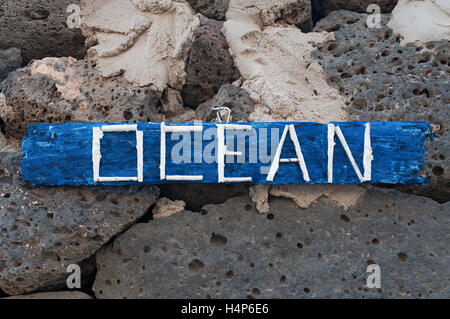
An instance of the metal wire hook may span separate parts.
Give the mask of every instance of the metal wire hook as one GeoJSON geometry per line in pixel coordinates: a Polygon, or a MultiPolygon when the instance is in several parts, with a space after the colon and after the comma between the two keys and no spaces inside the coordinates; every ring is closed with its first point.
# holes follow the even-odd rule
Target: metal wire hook
{"type": "Polygon", "coordinates": [[[213,107],[212,109],[213,111],[217,111],[217,120],[218,122],[222,122],[221,111],[227,111],[228,113],[226,122],[230,122],[231,120],[231,112],[232,112],[230,108],[222,106],[218,107],[213,107]]]}

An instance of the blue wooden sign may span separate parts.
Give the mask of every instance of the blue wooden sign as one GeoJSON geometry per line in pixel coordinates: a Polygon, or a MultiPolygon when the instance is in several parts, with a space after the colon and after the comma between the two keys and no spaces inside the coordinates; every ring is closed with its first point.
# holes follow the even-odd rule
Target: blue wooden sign
{"type": "Polygon", "coordinates": [[[22,144],[22,177],[28,183],[34,185],[122,185],[194,182],[205,183],[294,184],[347,184],[378,183],[397,184],[424,183],[428,179],[423,174],[424,143],[431,133],[431,125],[423,122],[358,122],[321,124],[315,123],[278,122],[274,123],[154,123],[120,124],[92,123],[30,124],[22,144]]]}

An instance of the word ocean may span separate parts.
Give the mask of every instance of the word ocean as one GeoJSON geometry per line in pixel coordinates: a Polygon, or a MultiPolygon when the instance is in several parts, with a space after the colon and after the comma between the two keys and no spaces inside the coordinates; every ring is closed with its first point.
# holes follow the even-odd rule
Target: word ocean
{"type": "Polygon", "coordinates": [[[419,122],[373,122],[331,123],[327,124],[288,122],[269,123],[154,123],[120,124],[92,123],[36,124],[29,125],[22,144],[22,176],[25,181],[33,185],[116,185],[155,184],[189,182],[208,183],[289,184],[353,184],[370,183],[405,184],[426,182],[426,176],[420,173],[423,169],[424,144],[431,133],[431,124],[419,122]]]}

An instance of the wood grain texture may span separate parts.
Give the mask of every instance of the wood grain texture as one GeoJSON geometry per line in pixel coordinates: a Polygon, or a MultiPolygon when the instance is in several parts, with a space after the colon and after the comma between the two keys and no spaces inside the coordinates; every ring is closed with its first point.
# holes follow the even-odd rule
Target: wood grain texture
{"type": "MultiPolygon", "coordinates": [[[[112,124],[94,123],[67,123],[63,124],[30,124],[22,144],[22,178],[31,185],[122,185],[174,183],[179,181],[160,180],[160,123],[137,123],[138,130],[143,132],[143,183],[135,181],[96,183],[93,177],[92,144],[93,128],[112,124]]],[[[327,125],[318,123],[278,122],[275,123],[234,123],[240,125],[251,125],[254,129],[245,139],[245,163],[230,163],[230,157],[226,158],[225,177],[252,177],[252,184],[328,184],[327,125]],[[269,163],[261,156],[273,149],[274,154],[284,129],[287,124],[294,125],[311,180],[305,183],[298,163],[281,163],[273,182],[266,182],[269,163]],[[278,129],[279,134],[271,145],[272,129],[278,129]],[[257,156],[256,162],[251,163],[252,154],[257,156]],[[263,175],[261,167],[266,168],[263,175]],[[267,143],[267,150],[262,146],[267,143]]],[[[366,184],[418,184],[427,182],[427,177],[420,174],[423,169],[424,144],[431,133],[431,124],[420,122],[371,122],[371,145],[373,150],[372,177],[366,184]]],[[[203,123],[203,132],[187,134],[192,140],[184,151],[192,155],[192,163],[177,163],[171,156],[172,148],[179,146],[180,138],[167,132],[166,141],[166,171],[168,175],[203,175],[202,183],[218,183],[218,169],[217,160],[208,162],[202,161],[202,153],[217,154],[216,145],[217,123],[203,123]],[[202,145],[194,145],[194,134],[204,135],[202,145]]],[[[101,142],[100,176],[108,177],[117,176],[137,176],[136,132],[105,132],[101,142]]],[[[347,123],[332,123],[340,127],[359,168],[363,173],[364,130],[366,122],[349,122],[347,123]]],[[[341,144],[336,135],[334,157],[334,184],[361,184],[341,144]]],[[[290,137],[286,139],[280,158],[296,158],[295,149],[290,137]]],[[[166,123],[167,126],[190,126],[194,123],[166,123]]],[[[230,139],[226,144],[232,144],[230,139]]],[[[233,140],[238,144],[235,136],[233,140]]]]}

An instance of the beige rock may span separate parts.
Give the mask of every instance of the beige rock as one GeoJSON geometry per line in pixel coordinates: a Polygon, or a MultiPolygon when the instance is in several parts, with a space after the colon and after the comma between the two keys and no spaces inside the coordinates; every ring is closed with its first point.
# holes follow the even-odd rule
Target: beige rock
{"type": "Polygon", "coordinates": [[[311,52],[315,50],[315,46],[334,40],[332,33],[303,33],[295,27],[271,25],[276,19],[271,19],[271,12],[280,10],[279,6],[283,3],[291,3],[292,1],[275,2],[260,0],[250,0],[242,1],[232,0],[227,15],[227,20],[224,25],[223,31],[226,36],[230,51],[243,78],[241,87],[246,89],[250,94],[252,100],[257,104],[253,113],[249,118],[253,121],[313,121],[317,122],[344,121],[348,118],[344,108],[344,102],[338,92],[327,84],[326,77],[321,67],[311,56],[311,52]]]}
{"type": "Polygon", "coordinates": [[[293,24],[303,30],[306,28],[309,32],[312,27],[312,13],[311,2],[308,0],[296,0],[262,1],[252,1],[258,3],[257,8],[261,3],[263,7],[261,14],[261,19],[264,26],[270,26],[277,22],[293,24]]]}
{"type": "Polygon", "coordinates": [[[363,188],[355,185],[275,185],[270,190],[270,195],[277,197],[282,197],[292,199],[300,208],[307,208],[314,202],[320,198],[325,197],[335,202],[338,206],[342,206],[346,211],[350,207],[354,206],[364,195],[367,191],[363,188]]]}
{"type": "Polygon", "coordinates": [[[15,296],[4,298],[2,299],[57,299],[93,299],[92,297],[84,293],[76,291],[64,291],[62,292],[57,292],[39,293],[28,295],[23,295],[15,296]]]}
{"type": "Polygon", "coordinates": [[[161,93],[168,86],[180,90],[185,82],[185,68],[190,44],[194,32],[199,24],[199,19],[185,1],[155,0],[85,0],[82,9],[83,20],[82,29],[88,43],[96,43],[89,51],[89,55],[98,58],[97,66],[103,77],[109,77],[121,74],[129,81],[136,83],[141,86],[155,85],[161,93]]]}
{"type": "Polygon", "coordinates": [[[69,57],[61,59],[57,58],[50,57],[40,60],[36,60],[31,64],[29,69],[30,75],[40,74],[45,75],[56,82],[55,85],[62,98],[69,100],[75,100],[81,97],[81,78],[79,70],[79,66],[76,59],[69,57]],[[64,63],[64,67],[60,66],[64,63]]]}
{"type": "Polygon", "coordinates": [[[193,109],[184,107],[183,99],[180,92],[171,88],[167,88],[164,92],[160,100],[161,104],[162,121],[171,122],[190,122],[196,120],[196,113],[193,109]]]}
{"type": "Polygon", "coordinates": [[[255,185],[250,188],[250,195],[252,199],[252,200],[256,205],[256,207],[257,211],[264,214],[269,212],[270,208],[268,200],[269,195],[270,185],[255,185]]]}
{"type": "Polygon", "coordinates": [[[13,152],[20,153],[21,148],[21,144],[20,140],[15,139],[11,138],[7,138],[4,134],[0,132],[0,153],[7,152],[13,152]]]}
{"type": "MultiPolygon", "coordinates": [[[[322,68],[310,55],[317,47],[335,39],[332,33],[322,32],[302,33],[298,28],[275,25],[277,12],[281,12],[279,7],[293,2],[288,0],[275,2],[266,0],[231,0],[223,30],[236,64],[243,78],[236,83],[249,92],[251,100],[255,104],[255,110],[250,116],[250,121],[309,121],[326,123],[330,121],[347,121],[349,117],[344,107],[345,103],[339,93],[328,85],[325,73],[322,68]]],[[[307,207],[321,196],[325,196],[347,208],[354,204],[365,190],[355,185],[294,185],[290,186],[273,186],[270,195],[291,198],[301,207],[307,207]]],[[[251,191],[252,198],[260,212],[268,212],[268,186],[255,186],[251,191]]]]}
{"type": "Polygon", "coordinates": [[[184,210],[186,205],[184,201],[179,200],[175,201],[173,201],[167,198],[160,198],[157,202],[155,207],[153,210],[153,218],[155,219],[159,219],[168,217],[174,214],[180,213],[184,210]]]}
{"type": "Polygon", "coordinates": [[[160,101],[162,106],[162,113],[166,116],[173,116],[180,113],[180,112],[183,108],[183,101],[180,92],[176,90],[169,88],[167,88],[163,94],[160,101]]]}
{"type": "Polygon", "coordinates": [[[154,13],[162,13],[171,9],[173,4],[171,0],[132,0],[133,4],[134,4],[142,11],[146,11],[154,13]]]}
{"type": "Polygon", "coordinates": [[[450,2],[447,0],[400,0],[392,13],[392,17],[388,25],[396,33],[400,34],[403,38],[401,44],[405,45],[409,43],[420,42],[426,42],[446,40],[450,40],[450,2]]]}

